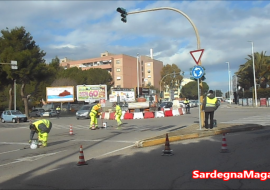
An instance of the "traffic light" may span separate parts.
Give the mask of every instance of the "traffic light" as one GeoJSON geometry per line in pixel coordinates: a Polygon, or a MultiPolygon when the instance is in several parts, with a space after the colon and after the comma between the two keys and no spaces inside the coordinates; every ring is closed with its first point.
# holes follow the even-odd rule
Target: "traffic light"
{"type": "Polygon", "coordinates": [[[164,98],[164,92],[162,90],[160,93],[160,98],[164,98]]]}
{"type": "Polygon", "coordinates": [[[119,7],[115,10],[117,10],[117,12],[121,13],[121,17],[122,17],[121,21],[125,23],[127,22],[127,17],[126,19],[127,14],[126,10],[123,8],[119,7]]]}
{"type": "Polygon", "coordinates": [[[202,82],[203,81],[207,78],[203,75],[202,77],[201,77],[202,82]]]}

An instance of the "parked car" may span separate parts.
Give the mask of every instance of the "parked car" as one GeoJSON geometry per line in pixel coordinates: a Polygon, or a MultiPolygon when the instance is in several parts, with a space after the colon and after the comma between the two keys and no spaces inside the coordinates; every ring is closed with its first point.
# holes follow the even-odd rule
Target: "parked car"
{"type": "Polygon", "coordinates": [[[191,107],[197,107],[198,105],[196,100],[190,100],[191,107]]]}
{"type": "Polygon", "coordinates": [[[90,103],[92,104],[83,105],[76,113],[76,117],[78,121],[80,118],[89,119],[90,117],[89,115],[91,110],[94,105],[96,105],[96,103],[90,103]]]}
{"type": "Polygon", "coordinates": [[[233,103],[233,100],[229,98],[228,98],[224,101],[228,103],[233,103]]]}
{"type": "Polygon", "coordinates": [[[173,106],[173,102],[167,101],[168,102],[163,102],[159,105],[158,110],[161,110],[161,108],[171,108],[173,106]]]}
{"type": "Polygon", "coordinates": [[[44,115],[42,114],[46,111],[42,108],[36,108],[32,110],[29,114],[30,117],[40,117],[44,115]]]}
{"type": "Polygon", "coordinates": [[[48,116],[46,117],[52,117],[57,115],[57,114],[56,110],[52,109],[48,110],[47,110],[41,115],[44,117],[48,116]]]}
{"type": "Polygon", "coordinates": [[[27,121],[27,119],[26,115],[21,112],[18,110],[6,110],[2,112],[1,117],[1,122],[3,123],[7,122],[11,122],[16,123],[19,118],[19,120],[21,123],[22,121],[25,122],[27,121]]]}

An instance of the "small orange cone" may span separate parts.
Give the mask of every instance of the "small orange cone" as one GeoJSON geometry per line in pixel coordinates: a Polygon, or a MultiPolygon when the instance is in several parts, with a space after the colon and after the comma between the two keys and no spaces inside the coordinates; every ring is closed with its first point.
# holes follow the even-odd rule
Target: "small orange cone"
{"type": "Polygon", "coordinates": [[[82,144],[80,147],[80,148],[79,163],[78,161],[77,166],[88,165],[85,161],[84,158],[83,150],[82,149],[82,144]]]}
{"type": "Polygon", "coordinates": [[[170,149],[170,145],[168,135],[167,133],[166,136],[165,149],[164,148],[162,156],[165,155],[171,155],[169,156],[173,155],[172,151],[174,151],[170,149]]]}
{"type": "Polygon", "coordinates": [[[71,135],[75,135],[73,133],[73,129],[71,124],[70,127],[69,134],[71,135]]]}
{"type": "Polygon", "coordinates": [[[227,148],[226,138],[225,137],[225,133],[223,133],[222,144],[221,151],[219,152],[224,153],[228,153],[229,152],[227,148]]]}

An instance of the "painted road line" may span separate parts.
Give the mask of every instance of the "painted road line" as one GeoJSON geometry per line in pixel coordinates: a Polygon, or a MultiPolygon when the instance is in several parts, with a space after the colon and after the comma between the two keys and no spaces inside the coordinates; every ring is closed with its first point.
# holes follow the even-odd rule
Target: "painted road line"
{"type": "Polygon", "coordinates": [[[106,153],[99,156],[93,158],[96,158],[108,155],[122,150],[132,147],[134,147],[134,145],[132,145],[119,149],[106,153]]]}
{"type": "Polygon", "coordinates": [[[80,140],[82,139],[78,140],[74,139],[76,140],[70,140],[73,141],[82,141],[97,142],[102,142],[100,141],[104,142],[108,142],[111,143],[111,142],[116,143],[135,143],[135,141],[117,141],[105,140],[101,139],[95,140],[80,140]]]}
{"type": "Polygon", "coordinates": [[[25,143],[13,142],[0,142],[0,144],[6,144],[10,145],[14,144],[19,145],[29,145],[29,143],[25,143]]]}
{"type": "Polygon", "coordinates": [[[4,152],[1,152],[0,154],[3,154],[13,152],[21,150],[22,149],[17,149],[15,150],[8,151],[4,152]]]}
{"type": "Polygon", "coordinates": [[[54,153],[43,154],[35,156],[22,158],[18,159],[16,159],[16,161],[0,165],[0,167],[16,163],[27,161],[35,161],[42,158],[49,156],[54,155],[61,152],[65,151],[67,150],[63,150],[63,151],[54,152],[54,153]]]}

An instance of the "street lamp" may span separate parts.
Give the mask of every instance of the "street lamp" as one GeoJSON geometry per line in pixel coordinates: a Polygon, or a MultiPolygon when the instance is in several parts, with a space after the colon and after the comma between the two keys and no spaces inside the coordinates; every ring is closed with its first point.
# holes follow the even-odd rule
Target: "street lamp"
{"type": "Polygon", "coordinates": [[[160,94],[161,92],[161,85],[163,80],[166,76],[174,74],[175,76],[175,72],[173,73],[166,74],[161,80],[160,83],[160,94]]]}
{"type": "Polygon", "coordinates": [[[139,55],[137,52],[137,95],[139,99],[139,55]]]}
{"type": "Polygon", "coordinates": [[[255,71],[254,58],[253,45],[253,41],[249,41],[247,42],[251,42],[252,48],[252,55],[253,69],[254,84],[255,101],[255,104],[257,108],[257,93],[256,80],[255,71]]]}
{"type": "Polygon", "coordinates": [[[231,103],[231,87],[230,74],[230,68],[229,64],[230,66],[229,62],[225,62],[228,64],[228,70],[229,84],[229,90],[228,95],[229,93],[230,105],[231,103]]]}

